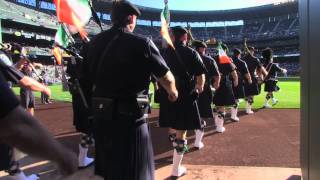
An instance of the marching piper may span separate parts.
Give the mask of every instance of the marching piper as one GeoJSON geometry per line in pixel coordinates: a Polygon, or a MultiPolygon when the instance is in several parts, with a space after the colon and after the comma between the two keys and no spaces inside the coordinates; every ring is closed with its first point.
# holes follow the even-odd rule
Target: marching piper
{"type": "MultiPolygon", "coordinates": [[[[215,60],[211,57],[206,55],[206,51],[207,47],[206,43],[198,40],[197,40],[193,42],[193,45],[198,53],[199,53],[204,64],[207,70],[205,77],[206,80],[204,86],[204,91],[199,95],[199,99],[198,101],[200,116],[202,119],[202,124],[206,124],[206,120],[209,119],[213,119],[213,111],[211,105],[214,91],[219,88],[220,80],[221,76],[217,65],[215,60]]],[[[204,146],[202,139],[204,134],[204,130],[203,128],[201,129],[195,130],[195,134],[196,136],[194,144],[194,146],[200,149],[204,146]]]]}
{"type": "Polygon", "coordinates": [[[266,76],[264,81],[265,83],[264,91],[267,92],[267,93],[264,105],[265,108],[271,108],[274,105],[278,103],[278,99],[274,98],[273,92],[276,92],[280,90],[279,86],[276,84],[278,83],[277,74],[280,73],[286,74],[287,72],[287,70],[283,68],[280,67],[279,64],[273,62],[273,52],[271,48],[267,48],[263,50],[262,55],[266,63],[266,64],[265,68],[268,73],[268,75],[266,76]],[[272,101],[272,106],[269,103],[270,98],[272,101]]]}
{"type": "Polygon", "coordinates": [[[246,82],[251,85],[252,81],[246,62],[241,59],[241,50],[237,48],[233,50],[233,62],[235,65],[237,69],[238,81],[238,86],[234,87],[233,88],[234,96],[236,100],[235,106],[231,107],[231,117],[232,121],[239,121],[239,117],[237,115],[238,111],[239,99],[245,98],[245,94],[244,87],[245,82],[246,82]]]}
{"type": "MultiPolygon", "coordinates": [[[[205,75],[206,69],[199,54],[194,50],[187,46],[187,42],[188,38],[187,31],[184,27],[178,26],[171,28],[171,30],[175,49],[169,47],[165,49],[163,55],[165,60],[175,77],[177,90],[178,88],[179,97],[176,102],[171,102],[164,98],[160,98],[160,110],[159,123],[160,127],[168,127],[176,130],[176,139],[173,139],[173,146],[174,150],[173,161],[172,176],[179,177],[186,173],[186,168],[181,165],[184,154],[188,149],[186,137],[187,130],[195,130],[203,128],[199,112],[197,99],[199,94],[203,92],[203,88],[205,81],[205,75]]],[[[162,97],[166,97],[166,95],[162,97]]]]}

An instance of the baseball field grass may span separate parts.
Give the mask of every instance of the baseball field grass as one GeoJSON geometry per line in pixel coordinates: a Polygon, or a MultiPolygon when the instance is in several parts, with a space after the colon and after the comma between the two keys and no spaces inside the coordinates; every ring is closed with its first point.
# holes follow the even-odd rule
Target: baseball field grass
{"type": "MultiPolygon", "coordinates": [[[[300,81],[281,81],[277,84],[280,88],[280,90],[279,91],[274,93],[274,97],[280,101],[273,107],[276,108],[300,108],[300,81]]],[[[256,108],[261,108],[263,105],[265,101],[266,94],[263,90],[264,90],[264,85],[262,88],[262,93],[258,96],[255,97],[253,107],[256,108]]],[[[245,103],[244,101],[240,103],[240,107],[245,107],[245,103]]],[[[271,104],[271,99],[269,103],[271,104]]]]}
{"type": "MultiPolygon", "coordinates": [[[[280,81],[278,84],[280,88],[280,91],[274,93],[274,97],[280,101],[273,107],[276,108],[300,108],[300,81],[280,81]]],[[[62,86],[60,85],[54,85],[49,87],[52,91],[52,97],[50,97],[56,101],[62,101],[71,102],[71,96],[69,92],[63,92],[62,90],[62,86]]],[[[253,108],[260,108],[263,106],[266,94],[263,90],[264,87],[262,85],[262,92],[259,96],[255,96],[253,108]]],[[[241,100],[240,107],[241,108],[245,107],[245,102],[241,100]]],[[[13,88],[16,94],[19,94],[19,88],[13,88]]],[[[157,104],[153,103],[153,108],[157,108],[160,106],[157,104]]],[[[36,97],[40,97],[40,93],[36,92],[36,97]]],[[[151,84],[150,88],[152,92],[153,90],[153,86],[151,84]]]]}

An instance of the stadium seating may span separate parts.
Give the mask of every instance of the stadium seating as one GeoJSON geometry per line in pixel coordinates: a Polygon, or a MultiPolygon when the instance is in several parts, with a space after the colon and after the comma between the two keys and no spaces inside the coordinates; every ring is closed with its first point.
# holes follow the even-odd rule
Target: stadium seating
{"type": "MultiPolygon", "coordinates": [[[[299,21],[297,15],[291,14],[290,16],[268,17],[261,17],[261,19],[244,20],[243,25],[216,27],[192,27],[192,33],[195,39],[199,39],[205,41],[213,37],[228,44],[230,50],[236,47],[239,48],[243,48],[243,39],[248,38],[248,44],[256,47],[259,51],[256,56],[261,57],[261,50],[266,47],[270,47],[274,50],[276,57],[290,56],[299,56],[299,46],[298,42],[299,28],[299,21]]],[[[0,18],[36,26],[40,26],[52,29],[57,29],[58,25],[57,19],[54,11],[45,10],[37,11],[36,9],[23,6],[16,3],[5,0],[6,1],[0,1],[0,18]]],[[[135,33],[144,35],[152,39],[158,44],[161,45],[160,27],[158,26],[136,25],[135,33]]],[[[49,47],[30,47],[33,55],[42,55],[53,56],[49,47]]],[[[90,21],[86,28],[90,35],[94,35],[100,32],[100,28],[94,21],[90,21]]],[[[289,61],[284,64],[289,69],[289,74],[298,74],[295,72],[299,72],[298,65],[298,59],[293,62],[289,61]]],[[[41,39],[52,41],[54,37],[53,33],[49,35],[41,32],[35,34],[41,39]]],[[[12,34],[16,31],[20,31],[15,27],[3,27],[2,29],[3,33],[12,34]]],[[[110,27],[110,20],[102,19],[103,25],[104,31],[110,27]]],[[[35,33],[27,30],[22,30],[24,36],[26,37],[35,33]]],[[[213,53],[216,50],[210,47],[207,52],[213,53]]]]}
{"type": "Polygon", "coordinates": [[[56,16],[48,14],[25,7],[17,5],[17,4],[6,1],[0,1],[0,10],[1,18],[4,19],[11,19],[15,21],[41,26],[40,25],[50,28],[56,28],[57,24],[56,16]]]}

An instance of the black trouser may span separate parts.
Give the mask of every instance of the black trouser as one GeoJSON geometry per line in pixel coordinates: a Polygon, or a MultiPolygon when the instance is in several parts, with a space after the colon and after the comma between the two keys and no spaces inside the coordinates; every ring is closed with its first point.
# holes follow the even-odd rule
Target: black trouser
{"type": "Polygon", "coordinates": [[[11,160],[10,153],[10,149],[12,149],[8,146],[4,144],[0,144],[0,171],[4,170],[8,170],[10,165],[10,158],[11,160]]]}
{"type": "Polygon", "coordinates": [[[42,92],[41,93],[41,101],[44,105],[44,103],[49,103],[49,96],[42,92]]]}

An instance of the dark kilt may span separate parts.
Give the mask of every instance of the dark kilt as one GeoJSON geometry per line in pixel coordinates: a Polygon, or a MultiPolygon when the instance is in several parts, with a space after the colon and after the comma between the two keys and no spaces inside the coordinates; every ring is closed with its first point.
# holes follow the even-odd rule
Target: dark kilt
{"type": "Polygon", "coordinates": [[[213,98],[213,104],[215,104],[217,106],[231,106],[235,104],[236,103],[235,100],[234,96],[233,89],[232,81],[228,77],[222,77],[220,84],[220,86],[216,91],[213,98]]]}
{"type": "Polygon", "coordinates": [[[188,91],[184,88],[182,88],[178,90],[179,95],[177,101],[175,102],[171,102],[168,100],[168,96],[164,89],[161,89],[160,108],[159,123],[160,127],[167,127],[172,128],[178,130],[191,130],[200,129],[202,126],[198,105],[197,99],[191,96],[189,91],[188,91]]]}
{"type": "Polygon", "coordinates": [[[87,118],[92,114],[89,110],[85,108],[82,100],[79,94],[74,94],[76,93],[72,94],[72,98],[73,114],[73,123],[77,131],[80,132],[84,133],[89,135],[92,134],[92,121],[91,121],[87,118]]]}
{"type": "Polygon", "coordinates": [[[198,101],[200,117],[203,118],[213,118],[213,112],[211,107],[212,99],[213,98],[212,93],[210,87],[210,85],[206,84],[205,84],[203,93],[200,94],[199,97],[198,101]]]}
{"type": "Polygon", "coordinates": [[[254,76],[252,79],[252,84],[248,84],[247,81],[244,86],[245,92],[246,97],[251,96],[259,95],[260,93],[260,87],[256,78],[254,76]]]}
{"type": "Polygon", "coordinates": [[[10,158],[10,154],[11,148],[6,145],[2,144],[0,144],[0,171],[9,169],[10,158]]]}
{"type": "Polygon", "coordinates": [[[237,87],[233,87],[233,90],[235,99],[241,99],[245,97],[245,92],[244,83],[243,81],[239,81],[238,85],[237,87]]]}
{"type": "MultiPolygon", "coordinates": [[[[94,127],[95,149],[95,174],[102,176],[106,180],[154,180],[154,167],[153,150],[151,140],[148,129],[148,126],[145,119],[139,119],[132,111],[120,110],[120,104],[118,110],[114,110],[114,108],[110,108],[114,115],[110,116],[109,112],[100,114],[95,113],[94,127]]],[[[121,105],[124,109],[128,109],[127,106],[133,105],[132,104],[121,105]]]]}
{"type": "Polygon", "coordinates": [[[279,91],[280,89],[277,85],[278,81],[276,80],[267,80],[265,83],[264,91],[266,92],[270,92],[279,91]]]}

